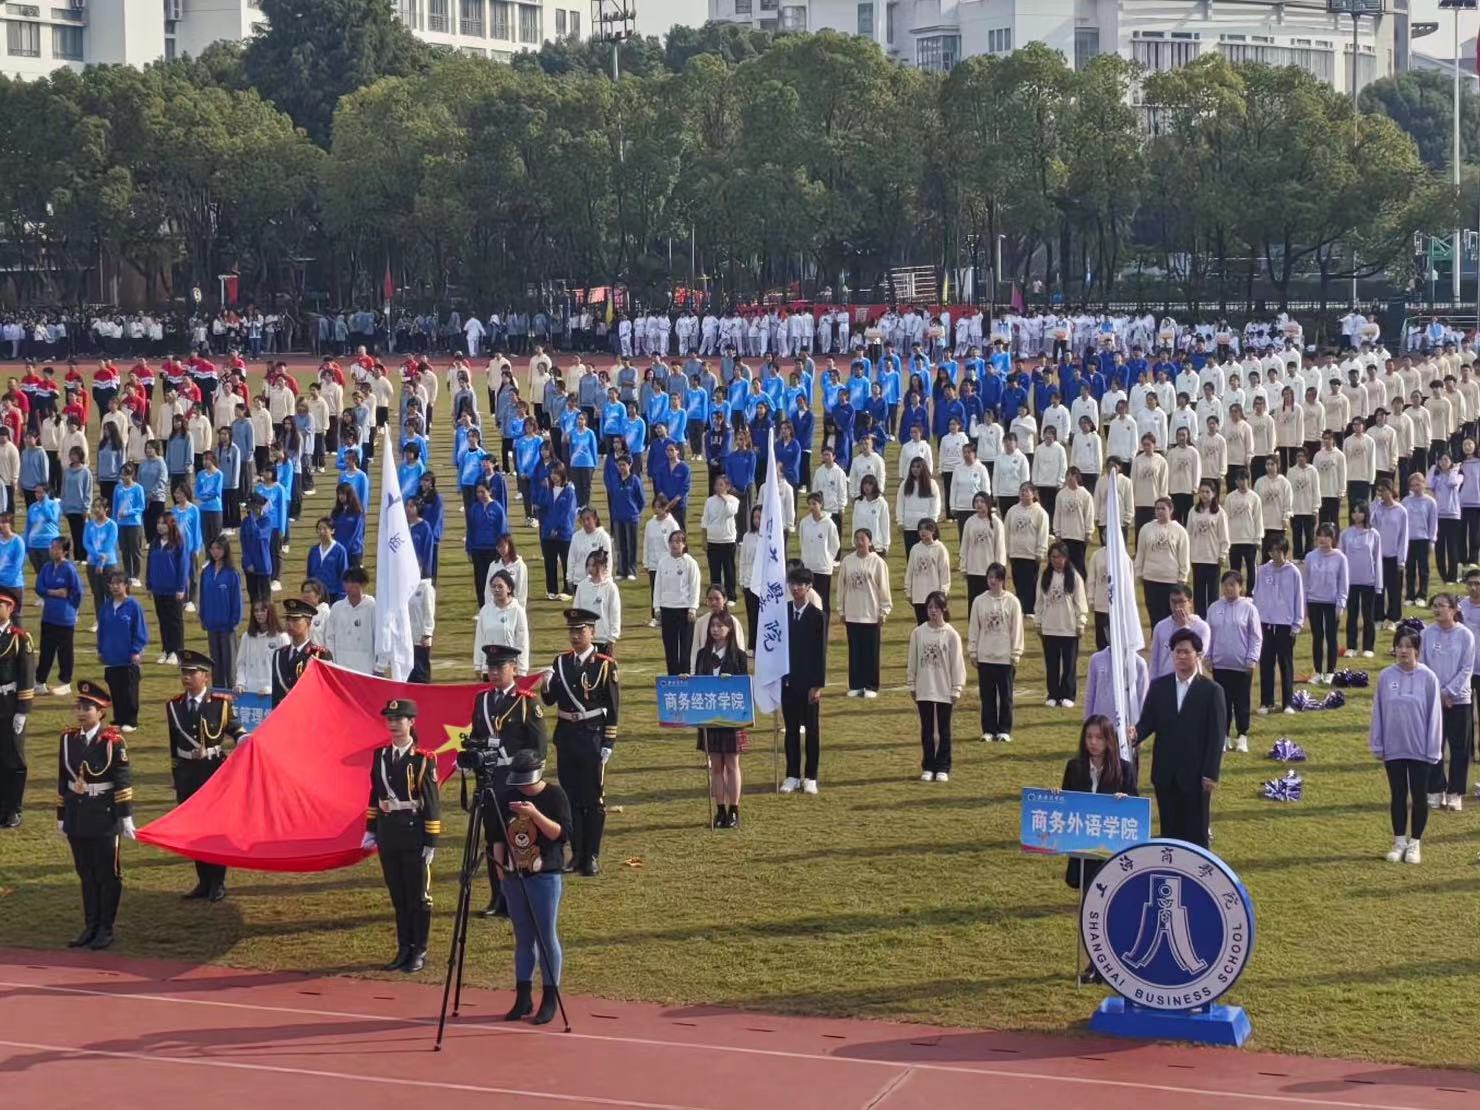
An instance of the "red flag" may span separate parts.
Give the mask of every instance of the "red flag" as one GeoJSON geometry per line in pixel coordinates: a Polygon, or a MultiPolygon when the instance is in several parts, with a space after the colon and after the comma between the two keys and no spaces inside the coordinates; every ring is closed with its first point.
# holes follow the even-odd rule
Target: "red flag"
{"type": "Polygon", "coordinates": [[[389,262],[387,262],[383,280],[383,300],[389,302],[394,299],[396,288],[393,278],[389,262]]]}
{"type": "Polygon", "coordinates": [[[1010,306],[1014,311],[1021,312],[1024,306],[1022,292],[1015,282],[1012,285],[1010,301],[1010,306]]]}
{"type": "MultiPolygon", "coordinates": [[[[372,753],[388,741],[380,710],[390,698],[410,698],[417,703],[416,733],[419,749],[437,753],[439,783],[452,778],[462,735],[469,727],[475,695],[485,686],[473,684],[430,685],[393,682],[314,661],[288,696],[212,778],[187,801],[138,831],[139,840],[201,862],[256,870],[313,872],[355,864],[371,853],[361,849],[372,753]]],[[[521,690],[537,689],[540,674],[518,679],[521,690]]]]}

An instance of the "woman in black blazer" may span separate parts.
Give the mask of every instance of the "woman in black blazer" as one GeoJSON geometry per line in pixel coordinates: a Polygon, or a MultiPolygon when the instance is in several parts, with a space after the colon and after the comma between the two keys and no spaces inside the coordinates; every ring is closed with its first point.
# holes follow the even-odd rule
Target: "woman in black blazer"
{"type": "MultiPolygon", "coordinates": [[[[1066,762],[1061,789],[1067,791],[1114,794],[1118,797],[1137,794],[1136,771],[1134,765],[1118,756],[1118,742],[1114,727],[1107,717],[1098,714],[1088,717],[1083,723],[1077,756],[1066,762]]],[[[1065,880],[1068,886],[1081,891],[1086,890],[1104,864],[1101,860],[1070,858],[1067,865],[1065,880]]],[[[1100,981],[1097,970],[1090,964],[1080,976],[1081,985],[1100,981]]]]}

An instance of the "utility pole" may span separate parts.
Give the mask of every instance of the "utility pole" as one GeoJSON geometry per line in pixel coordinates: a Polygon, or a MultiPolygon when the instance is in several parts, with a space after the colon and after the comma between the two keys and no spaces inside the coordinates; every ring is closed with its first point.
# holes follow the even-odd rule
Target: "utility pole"
{"type": "Polygon", "coordinates": [[[615,83],[620,81],[620,49],[622,44],[636,35],[636,0],[592,0],[592,18],[593,40],[611,44],[612,78],[615,83]]]}
{"type": "MultiPolygon", "coordinates": [[[[1353,120],[1353,148],[1354,154],[1360,142],[1360,111],[1358,106],[1359,80],[1360,21],[1363,16],[1381,18],[1383,11],[1383,0],[1327,0],[1327,12],[1334,15],[1349,15],[1352,21],[1351,62],[1351,93],[1353,120]]],[[[1351,302],[1354,306],[1358,300],[1357,257],[1353,249],[1352,262],[1352,283],[1351,302]]],[[[1374,48],[1374,65],[1376,61],[1376,52],[1374,48]]]]}
{"type": "MultiPolygon", "coordinates": [[[[1453,81],[1452,181],[1457,195],[1461,185],[1461,57],[1460,14],[1461,10],[1476,10],[1480,0],[1440,0],[1439,8],[1452,10],[1454,42],[1453,81]]],[[[1461,297],[1461,284],[1463,261],[1461,228],[1454,228],[1452,242],[1451,281],[1451,301],[1457,305],[1461,297]]]]}

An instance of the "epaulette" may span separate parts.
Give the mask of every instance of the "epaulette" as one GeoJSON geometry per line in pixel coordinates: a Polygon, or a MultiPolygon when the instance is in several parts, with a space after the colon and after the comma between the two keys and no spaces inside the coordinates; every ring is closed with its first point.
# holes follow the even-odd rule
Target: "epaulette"
{"type": "Polygon", "coordinates": [[[124,734],[117,726],[109,725],[104,727],[99,731],[97,739],[116,744],[123,744],[125,740],[124,734]]]}
{"type": "Polygon", "coordinates": [[[169,700],[169,704],[176,704],[184,702],[188,695],[183,692],[181,694],[177,695],[169,700]]]}
{"type": "Polygon", "coordinates": [[[211,700],[215,701],[230,702],[234,700],[233,696],[229,693],[217,691],[212,691],[209,696],[211,700]]]}

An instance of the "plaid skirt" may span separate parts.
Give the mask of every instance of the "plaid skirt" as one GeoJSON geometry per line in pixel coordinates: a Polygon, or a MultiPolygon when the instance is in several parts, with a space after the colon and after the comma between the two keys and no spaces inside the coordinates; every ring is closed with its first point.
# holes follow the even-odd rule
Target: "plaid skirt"
{"type": "Polygon", "coordinates": [[[749,741],[749,730],[722,728],[699,729],[696,745],[696,750],[710,754],[740,754],[748,751],[749,741]]]}

